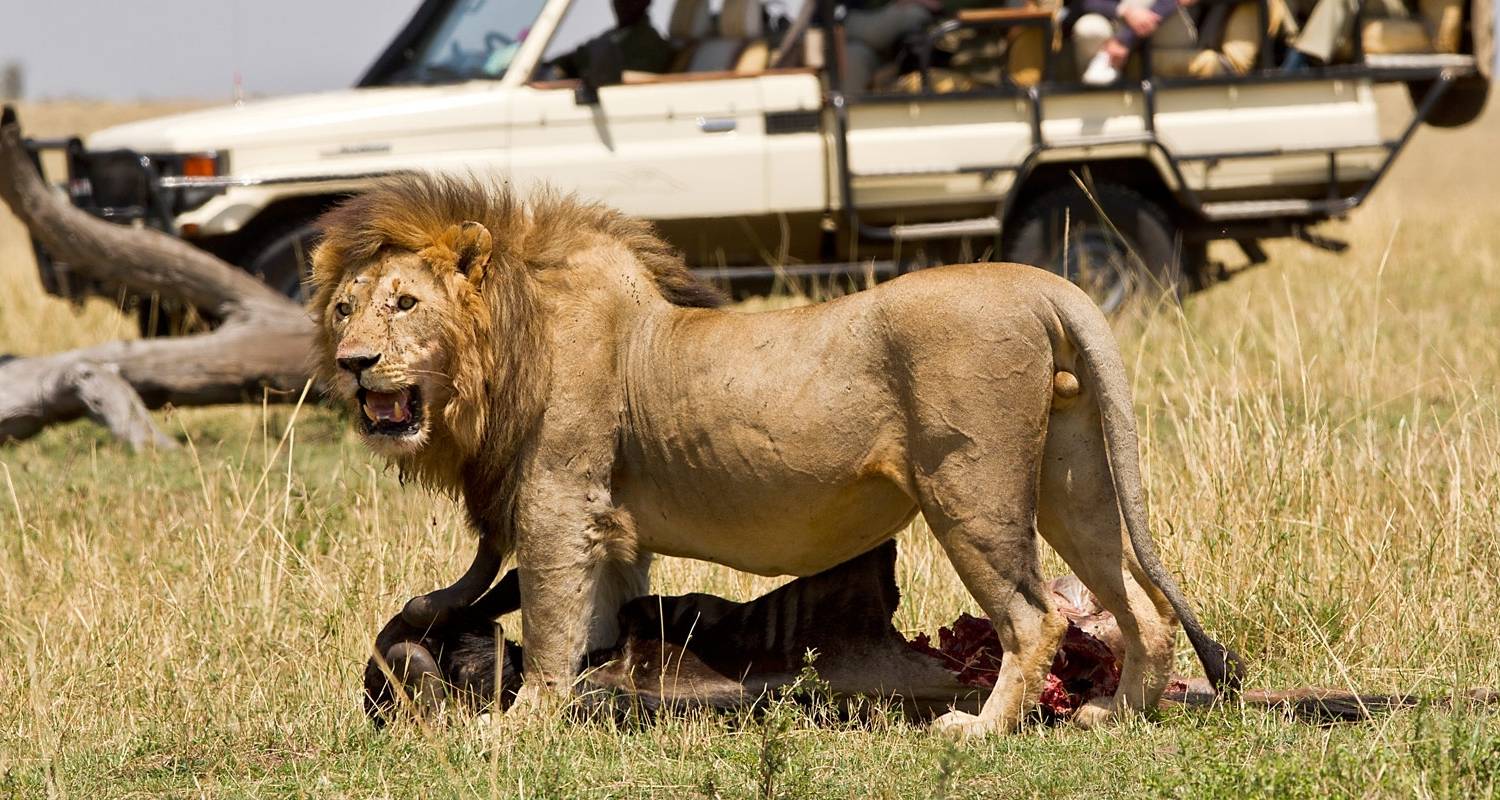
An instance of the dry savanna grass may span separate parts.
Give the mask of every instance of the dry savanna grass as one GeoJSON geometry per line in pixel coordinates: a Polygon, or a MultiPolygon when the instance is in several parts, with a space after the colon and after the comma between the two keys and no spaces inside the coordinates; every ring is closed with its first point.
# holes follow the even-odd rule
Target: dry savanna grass
{"type": "MultiPolygon", "coordinates": [[[[637,726],[561,721],[524,726],[467,722],[373,732],[359,711],[359,671],[374,633],[407,596],[440,584],[464,565],[471,542],[451,501],[405,487],[362,451],[335,411],[279,406],[161,412],[161,424],[188,445],[179,452],[133,456],[89,423],[70,425],[0,452],[0,795],[119,796],[891,796],[1480,796],[1500,793],[1500,740],[1493,713],[1445,704],[1460,689],[1500,686],[1495,610],[1500,607],[1500,346],[1499,168],[1490,153],[1500,122],[1493,116],[1462,132],[1423,131],[1373,203],[1331,231],[1356,243],[1343,257],[1284,242],[1271,247],[1273,262],[1188,299],[1183,306],[1119,323],[1137,394],[1154,531],[1209,628],[1252,660],[1252,686],[1312,685],[1425,694],[1434,704],[1358,725],[1322,729],[1243,707],[1175,713],[1099,732],[1044,728],[961,747],[884,716],[859,726],[820,723],[785,705],[756,716],[696,716],[637,726]]],[[[134,325],[101,300],[79,308],[42,296],[20,228],[0,215],[0,351],[34,354],[127,335],[134,325]]],[[[902,628],[927,631],[973,605],[919,525],[901,537],[902,628]]],[[[655,574],[660,592],[710,591],[743,598],[776,583],[701,564],[667,560],[655,574]]],[[[96,127],[157,108],[27,107],[22,116],[39,133],[96,127]]],[[[1183,647],[1178,667],[1195,668],[1183,647]]]]}

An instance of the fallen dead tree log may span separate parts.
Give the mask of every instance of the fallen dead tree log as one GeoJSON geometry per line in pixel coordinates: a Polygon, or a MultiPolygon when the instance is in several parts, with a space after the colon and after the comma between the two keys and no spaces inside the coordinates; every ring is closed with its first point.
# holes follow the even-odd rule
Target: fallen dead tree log
{"type": "MultiPolygon", "coordinates": [[[[614,647],[589,655],[581,687],[587,705],[631,709],[746,708],[800,686],[807,652],[813,651],[823,699],[842,701],[877,698],[891,703],[913,720],[926,721],[952,708],[975,713],[998,673],[1002,650],[989,620],[964,615],[939,633],[937,647],[924,635],[908,641],[891,623],[900,597],[895,581],[896,545],[892,540],[857,558],[819,574],[798,579],[745,603],[705,594],[640,598],[625,605],[619,615],[621,637],[614,647]]],[[[505,639],[497,618],[520,607],[519,581],[513,569],[480,600],[439,626],[413,626],[396,615],[379,634],[364,672],[364,707],[377,727],[406,712],[429,717],[445,706],[482,711],[506,710],[521,686],[522,647],[505,639]]],[[[1116,620],[1075,577],[1069,576],[1052,581],[1053,602],[1070,623],[1048,675],[1040,709],[1043,720],[1063,721],[1090,698],[1111,695],[1118,685],[1124,641],[1116,620]]],[[[1361,721],[1379,712],[1419,705],[1498,704],[1500,694],[1486,689],[1432,699],[1410,694],[1368,694],[1316,688],[1246,690],[1227,702],[1279,711],[1314,724],[1361,721]]],[[[1176,677],[1170,683],[1160,705],[1209,705],[1221,701],[1204,678],[1176,677]]]]}
{"type": "Polygon", "coordinates": [[[26,152],[17,115],[8,106],[0,117],[0,197],[23,222],[31,236],[79,276],[113,290],[169,298],[204,311],[221,323],[208,333],[174,338],[114,342],[57,354],[0,361],[0,443],[29,438],[51,425],[88,416],[102,423],[133,446],[172,446],[173,441],[156,429],[145,409],[166,406],[198,406],[259,400],[267,389],[277,398],[297,399],[308,380],[313,326],[302,307],[245,272],[188,243],[156,231],[111,224],[76,208],[48,186],[26,152]]]}

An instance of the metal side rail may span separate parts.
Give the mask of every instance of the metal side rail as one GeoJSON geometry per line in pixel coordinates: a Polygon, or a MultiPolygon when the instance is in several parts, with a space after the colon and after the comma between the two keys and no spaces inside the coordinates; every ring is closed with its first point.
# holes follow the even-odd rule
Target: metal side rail
{"type": "Polygon", "coordinates": [[[1280,217],[1287,218],[1323,216],[1334,216],[1345,213],[1353,208],[1354,204],[1351,198],[1340,198],[1333,200],[1318,200],[1288,199],[1212,202],[1203,203],[1200,210],[1206,219],[1216,222],[1226,222],[1280,217]]]}
{"type": "Polygon", "coordinates": [[[709,280],[756,279],[830,277],[844,277],[859,278],[868,275],[879,277],[889,277],[902,273],[902,265],[892,260],[873,260],[861,262],[839,262],[774,266],[694,267],[690,271],[697,277],[709,280]]]}
{"type": "Polygon", "coordinates": [[[1458,76],[1470,74],[1477,71],[1477,65],[1473,56],[1465,54],[1365,54],[1364,66],[1377,72],[1381,78],[1393,72],[1406,73],[1411,72],[1432,73],[1450,69],[1458,76]]]}
{"type": "Polygon", "coordinates": [[[999,233],[1001,226],[1000,218],[993,216],[976,218],[926,223],[900,224],[890,226],[889,231],[891,238],[895,240],[915,241],[973,236],[994,236],[999,233]]]}

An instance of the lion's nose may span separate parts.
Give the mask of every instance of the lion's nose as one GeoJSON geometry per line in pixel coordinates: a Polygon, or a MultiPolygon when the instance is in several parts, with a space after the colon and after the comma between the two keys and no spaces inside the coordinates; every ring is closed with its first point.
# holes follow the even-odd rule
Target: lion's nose
{"type": "Polygon", "coordinates": [[[339,367],[357,376],[377,363],[381,357],[381,353],[341,356],[335,359],[339,367]]]}

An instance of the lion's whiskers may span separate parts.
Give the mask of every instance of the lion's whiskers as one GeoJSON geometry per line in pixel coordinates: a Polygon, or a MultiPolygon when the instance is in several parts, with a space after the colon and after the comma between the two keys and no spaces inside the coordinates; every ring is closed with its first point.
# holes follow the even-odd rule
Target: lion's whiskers
{"type": "Polygon", "coordinates": [[[433,370],[413,369],[407,371],[413,375],[435,376],[444,379],[450,387],[453,382],[453,378],[451,374],[445,372],[433,370]]]}

